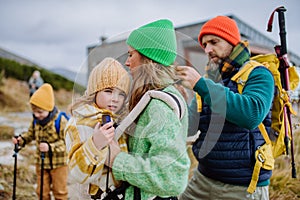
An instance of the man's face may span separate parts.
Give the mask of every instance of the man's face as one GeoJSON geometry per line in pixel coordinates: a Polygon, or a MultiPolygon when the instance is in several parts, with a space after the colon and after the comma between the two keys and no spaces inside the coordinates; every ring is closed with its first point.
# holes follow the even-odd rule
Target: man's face
{"type": "Polygon", "coordinates": [[[213,35],[204,35],[202,38],[202,42],[204,49],[205,53],[208,55],[210,62],[212,62],[216,64],[218,64],[224,60],[224,59],[230,55],[233,49],[233,45],[232,45],[225,40],[217,36],[213,35]]]}

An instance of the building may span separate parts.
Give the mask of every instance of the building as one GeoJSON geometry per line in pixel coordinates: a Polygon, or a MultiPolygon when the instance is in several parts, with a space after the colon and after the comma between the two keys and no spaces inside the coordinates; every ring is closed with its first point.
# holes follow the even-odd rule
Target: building
{"type": "MultiPolygon", "coordinates": [[[[198,42],[198,35],[200,30],[202,26],[206,21],[201,22],[175,28],[176,32],[177,41],[178,47],[178,55],[176,61],[179,65],[191,65],[197,68],[200,73],[204,74],[204,67],[207,62],[207,57],[198,42]]],[[[127,50],[126,39],[129,33],[121,35],[117,38],[106,40],[105,41],[103,37],[101,44],[87,47],[88,59],[88,73],[100,62],[106,57],[113,57],[117,59],[124,64],[127,57],[127,50]]],[[[250,45],[250,49],[253,56],[258,54],[275,53],[274,46],[279,43],[272,40],[245,23],[235,16],[230,14],[229,18],[230,17],[236,21],[239,28],[241,34],[242,40],[248,40],[250,45]]],[[[300,57],[292,52],[288,52],[289,59],[294,66],[300,67],[300,57]]]]}

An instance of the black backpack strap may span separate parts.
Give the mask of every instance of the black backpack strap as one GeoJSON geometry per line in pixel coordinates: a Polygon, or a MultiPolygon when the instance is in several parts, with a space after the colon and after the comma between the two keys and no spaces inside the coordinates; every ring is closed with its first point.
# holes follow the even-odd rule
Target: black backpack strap
{"type": "Polygon", "coordinates": [[[182,107],[180,103],[178,98],[173,94],[168,92],[162,91],[163,92],[164,92],[172,97],[175,101],[176,102],[179,109],[179,117],[181,120],[182,117],[182,112],[183,114],[182,109],[182,107]]]}
{"type": "Polygon", "coordinates": [[[134,187],[134,200],[141,200],[141,195],[140,188],[139,188],[135,186],[134,187]]]}

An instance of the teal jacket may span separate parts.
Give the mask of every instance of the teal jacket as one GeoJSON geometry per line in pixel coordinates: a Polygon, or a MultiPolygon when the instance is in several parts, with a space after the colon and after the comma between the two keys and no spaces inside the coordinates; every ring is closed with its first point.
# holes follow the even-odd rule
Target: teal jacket
{"type": "MultiPolygon", "coordinates": [[[[187,185],[188,181],[188,175],[190,163],[186,148],[186,143],[188,124],[187,107],[185,107],[185,113],[181,121],[177,116],[165,102],[157,99],[152,99],[137,121],[136,127],[133,135],[129,136],[129,153],[120,152],[115,159],[113,165],[113,174],[116,179],[126,181],[130,184],[140,188],[141,194],[141,199],[144,200],[157,196],[163,197],[176,196],[183,192],[187,185]]],[[[184,100],[182,96],[172,85],[163,90],[174,94],[184,100]]],[[[125,196],[126,200],[133,200],[133,187],[131,186],[127,190],[125,196]]]]}
{"type": "MultiPolygon", "coordinates": [[[[225,87],[210,80],[205,78],[201,78],[194,88],[203,99],[203,106],[199,123],[193,122],[200,126],[198,127],[201,132],[198,139],[193,145],[193,152],[199,162],[198,169],[203,175],[212,179],[231,184],[248,186],[251,180],[255,161],[255,152],[258,147],[263,145],[265,142],[257,126],[263,121],[269,133],[271,123],[270,114],[270,110],[274,93],[274,81],[271,72],[263,67],[258,67],[252,71],[246,83],[242,94],[238,94],[236,83],[230,80],[231,77],[223,78],[225,87]]],[[[258,186],[263,186],[268,185],[272,171],[261,169],[258,182],[258,186]]]]}

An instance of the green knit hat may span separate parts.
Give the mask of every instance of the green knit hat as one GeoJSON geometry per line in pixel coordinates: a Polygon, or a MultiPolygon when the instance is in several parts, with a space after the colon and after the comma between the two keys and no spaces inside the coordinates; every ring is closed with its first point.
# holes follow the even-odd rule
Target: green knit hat
{"type": "Polygon", "coordinates": [[[140,53],[149,58],[165,66],[168,66],[174,63],[177,53],[177,47],[175,31],[173,25],[171,21],[166,19],[161,19],[145,25],[131,32],[127,40],[127,44],[135,49],[140,53]]]}

